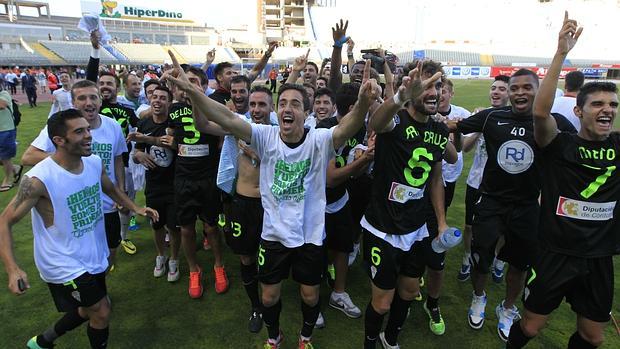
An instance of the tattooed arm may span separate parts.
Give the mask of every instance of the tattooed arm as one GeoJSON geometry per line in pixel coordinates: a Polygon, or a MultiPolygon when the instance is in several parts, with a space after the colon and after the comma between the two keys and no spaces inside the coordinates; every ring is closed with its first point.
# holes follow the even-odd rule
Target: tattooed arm
{"type": "Polygon", "coordinates": [[[12,234],[11,227],[24,217],[39,201],[46,194],[46,190],[42,182],[36,178],[32,178],[24,176],[20,184],[17,195],[11,201],[4,210],[0,218],[0,258],[4,265],[8,275],[8,286],[11,292],[17,295],[23,294],[29,286],[26,273],[22,270],[18,266],[13,253],[12,234]],[[21,279],[24,283],[25,289],[20,289],[18,282],[21,279]]]}

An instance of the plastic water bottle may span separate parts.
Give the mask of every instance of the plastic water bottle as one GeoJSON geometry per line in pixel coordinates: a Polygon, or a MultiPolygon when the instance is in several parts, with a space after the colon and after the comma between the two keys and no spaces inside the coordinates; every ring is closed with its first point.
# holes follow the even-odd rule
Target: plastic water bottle
{"type": "Polygon", "coordinates": [[[438,239],[433,239],[431,244],[433,250],[437,253],[442,253],[451,248],[459,244],[462,240],[462,235],[460,230],[454,227],[450,227],[443,232],[438,239]]]}

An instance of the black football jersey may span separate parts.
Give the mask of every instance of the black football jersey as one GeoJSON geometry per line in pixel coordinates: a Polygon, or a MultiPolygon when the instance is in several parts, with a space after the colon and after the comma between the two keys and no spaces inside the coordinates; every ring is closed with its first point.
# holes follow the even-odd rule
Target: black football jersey
{"type": "Polygon", "coordinates": [[[365,214],[366,220],[375,228],[387,234],[404,235],[415,231],[425,224],[427,217],[426,213],[431,201],[424,193],[430,178],[433,165],[442,160],[448,141],[449,132],[446,126],[429,118],[427,122],[421,123],[413,119],[406,110],[400,110],[395,119],[395,126],[392,131],[378,134],[376,138],[371,200],[365,214]]]}
{"type": "MultiPolygon", "coordinates": [[[[484,170],[480,189],[482,193],[502,202],[529,202],[537,200],[540,190],[540,171],[536,157],[538,150],[534,139],[532,115],[517,115],[513,113],[511,106],[499,108],[489,108],[458,122],[458,131],[466,134],[474,132],[482,132],[485,140],[488,157],[484,170]]],[[[570,133],[576,133],[575,129],[569,121],[559,114],[554,114],[559,130],[570,133]]]]}
{"type": "Polygon", "coordinates": [[[200,132],[196,128],[194,123],[192,107],[186,103],[178,102],[172,104],[169,111],[169,117],[174,128],[175,141],[178,148],[176,163],[176,176],[182,176],[186,178],[203,178],[207,173],[212,174],[217,171],[219,160],[219,137],[200,132]]]}
{"type": "Polygon", "coordinates": [[[620,253],[620,209],[618,203],[620,199],[620,176],[617,171],[620,164],[620,134],[614,132],[606,141],[587,141],[574,134],[559,133],[549,145],[541,150],[542,178],[541,214],[540,221],[540,236],[543,245],[556,252],[581,257],[603,257],[620,253]]]}
{"type": "MultiPolygon", "coordinates": [[[[157,166],[152,169],[147,169],[145,173],[146,184],[145,189],[145,195],[149,197],[173,194],[173,186],[175,170],[174,165],[174,161],[176,156],[176,152],[168,147],[164,147],[143,143],[137,143],[135,147],[151,155],[157,166]]],[[[171,128],[171,121],[168,117],[164,123],[157,123],[151,118],[142,119],[138,124],[138,132],[153,137],[160,137],[166,135],[166,129],[171,128]]]]}
{"type": "MultiPolygon", "coordinates": [[[[111,103],[104,101],[101,106],[99,113],[108,117],[115,119],[121,127],[123,133],[126,138],[128,134],[130,127],[136,127],[139,120],[135,113],[133,109],[129,108],[117,103],[111,103]]],[[[131,141],[127,143],[128,153],[123,153],[122,157],[123,161],[125,167],[128,167],[129,155],[132,149],[131,141]]]]}
{"type": "MultiPolygon", "coordinates": [[[[343,146],[336,150],[335,165],[337,169],[347,165],[348,157],[349,152],[357,145],[363,143],[366,132],[365,127],[362,127],[354,136],[347,140],[343,146]]],[[[333,188],[326,188],[326,201],[328,205],[339,200],[346,194],[348,180],[333,188]]],[[[316,126],[316,128],[331,128],[339,124],[336,116],[321,120],[316,126]]]]}

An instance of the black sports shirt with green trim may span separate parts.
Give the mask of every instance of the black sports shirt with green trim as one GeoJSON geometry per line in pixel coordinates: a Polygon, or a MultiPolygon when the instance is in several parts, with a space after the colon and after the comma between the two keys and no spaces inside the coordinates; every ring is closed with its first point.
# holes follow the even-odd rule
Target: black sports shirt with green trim
{"type": "Polygon", "coordinates": [[[587,141],[574,134],[559,133],[551,143],[541,150],[542,178],[542,185],[540,227],[540,236],[543,246],[558,253],[581,257],[604,257],[620,253],[620,204],[620,176],[618,172],[620,165],[620,134],[614,132],[604,141],[587,141]]]}
{"type": "MultiPolygon", "coordinates": [[[[139,120],[135,113],[133,109],[124,106],[118,103],[110,103],[103,100],[99,113],[108,117],[115,119],[121,127],[124,136],[127,137],[129,130],[129,126],[137,127],[139,120]]],[[[131,141],[127,143],[128,152],[122,155],[124,166],[128,168],[129,154],[132,149],[131,141]]]]}
{"type": "Polygon", "coordinates": [[[207,174],[216,174],[219,162],[219,137],[200,132],[195,127],[192,108],[189,104],[181,102],[177,102],[172,104],[169,110],[169,116],[174,129],[175,140],[177,144],[178,149],[175,168],[175,176],[192,179],[201,179],[207,174]]]}
{"type": "MultiPolygon", "coordinates": [[[[364,140],[366,132],[366,128],[362,127],[354,136],[348,139],[342,147],[336,151],[335,164],[336,168],[344,167],[347,163],[349,153],[357,144],[361,144],[364,140]]],[[[336,202],[344,196],[347,190],[347,186],[348,180],[345,181],[333,188],[326,187],[326,203],[329,204],[336,202]]],[[[332,116],[319,122],[316,126],[316,128],[331,128],[339,124],[336,116],[332,116]]]]}
{"type": "Polygon", "coordinates": [[[366,220],[375,228],[386,234],[403,235],[411,233],[417,230],[426,223],[427,217],[426,213],[431,200],[424,195],[426,186],[430,183],[431,170],[436,163],[442,160],[448,141],[449,132],[446,126],[429,118],[426,123],[421,123],[414,120],[406,110],[400,110],[395,118],[395,128],[389,132],[381,133],[376,136],[374,164],[373,171],[374,178],[372,186],[370,203],[365,213],[366,220]]]}
{"type": "MultiPolygon", "coordinates": [[[[516,115],[509,106],[507,107],[486,109],[458,122],[458,131],[465,134],[476,132],[481,132],[484,136],[488,158],[484,170],[480,190],[482,194],[490,196],[501,202],[520,203],[535,202],[538,198],[540,190],[540,168],[536,160],[538,149],[534,140],[532,115],[516,115]]],[[[559,114],[554,114],[559,130],[570,133],[576,133],[575,129],[567,119],[559,114]]]]}

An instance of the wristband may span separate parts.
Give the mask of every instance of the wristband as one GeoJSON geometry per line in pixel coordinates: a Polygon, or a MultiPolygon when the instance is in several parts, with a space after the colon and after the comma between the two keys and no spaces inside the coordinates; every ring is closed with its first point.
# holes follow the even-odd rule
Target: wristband
{"type": "Polygon", "coordinates": [[[339,39],[334,41],[334,43],[333,47],[338,48],[342,48],[343,44],[347,42],[348,41],[348,37],[344,36],[339,39]]]}
{"type": "Polygon", "coordinates": [[[405,100],[401,100],[400,95],[400,91],[393,96],[393,102],[398,105],[402,107],[404,106],[407,101],[405,100]]]}

